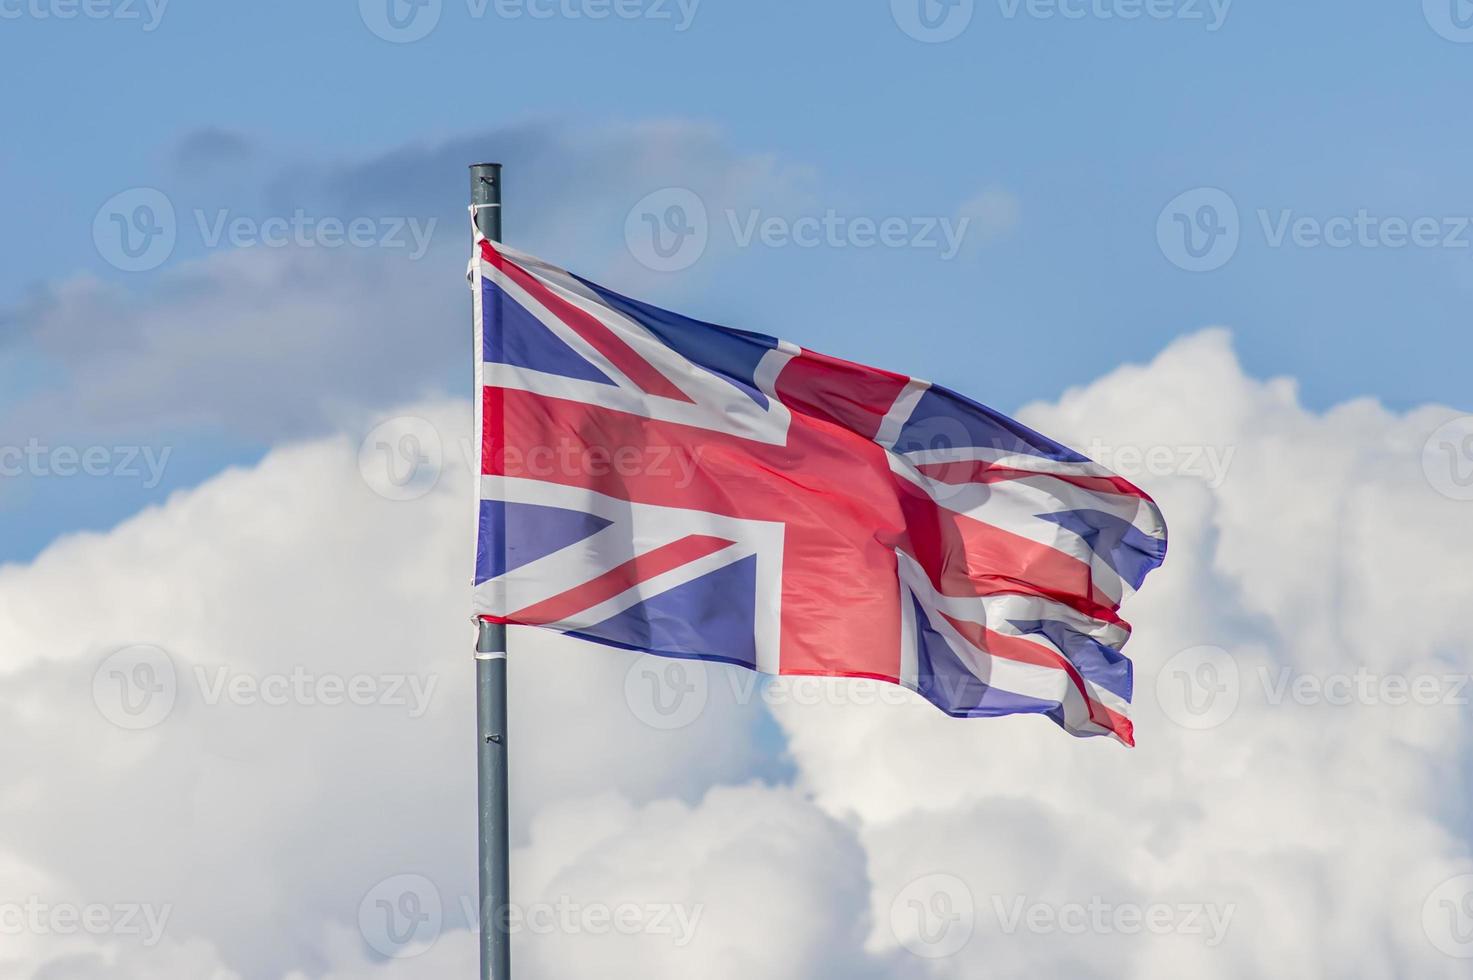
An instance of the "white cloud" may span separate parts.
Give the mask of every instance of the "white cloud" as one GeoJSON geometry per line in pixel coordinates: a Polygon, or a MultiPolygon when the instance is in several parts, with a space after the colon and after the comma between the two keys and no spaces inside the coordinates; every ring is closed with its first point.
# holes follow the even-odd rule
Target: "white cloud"
{"type": "MultiPolygon", "coordinates": [[[[469,476],[460,452],[451,450],[435,490],[419,501],[393,502],[374,494],[360,472],[357,440],[341,437],[279,449],[250,470],[230,471],[107,534],[66,537],[29,566],[0,566],[0,731],[12,759],[0,797],[7,844],[44,857],[46,870],[73,891],[175,905],[171,938],[214,938],[231,964],[248,977],[271,976],[299,962],[315,963],[323,922],[352,922],[360,898],[376,880],[406,871],[427,874],[463,893],[472,887],[475,807],[470,606],[469,476]],[[178,702],[156,728],[127,732],[94,706],[94,673],[113,650],[148,643],[168,652],[177,681],[178,702]],[[313,687],[314,703],[271,704],[264,689],[299,672],[342,686],[364,677],[379,697],[371,705],[331,704],[313,687]],[[422,717],[394,698],[411,699],[414,684],[434,692],[422,717]],[[237,680],[247,685],[242,696],[226,693],[237,680]]],[[[622,694],[632,655],[521,631],[514,636],[513,773],[519,825],[548,800],[616,788],[633,799],[698,795],[711,783],[753,772],[753,713],[716,700],[700,723],[675,732],[652,729],[629,709],[622,694]]],[[[470,431],[464,404],[415,407],[456,448],[470,431]]],[[[104,678],[105,706],[115,718],[128,676],[104,678]]]]}
{"type": "MultiPolygon", "coordinates": [[[[1313,414],[1296,405],[1292,383],[1245,378],[1223,332],[1182,339],[1156,359],[1024,411],[1025,421],[1072,443],[1141,451],[1139,480],[1159,498],[1173,530],[1172,555],[1125,610],[1136,626],[1138,750],[1068,738],[1041,720],[951,721],[925,705],[778,705],[781,745],[762,724],[760,705],[737,705],[723,682],[692,726],[661,732],[624,701],[631,655],[517,632],[513,660],[517,902],[703,907],[690,942],[677,948],[660,934],[521,936],[516,947],[529,976],[811,977],[1020,975],[1086,977],[1461,976],[1464,967],[1428,938],[1453,923],[1432,890],[1467,869],[1466,707],[1273,703],[1259,668],[1322,680],[1364,668],[1381,676],[1468,674],[1473,660],[1460,620],[1473,527],[1468,506],[1437,494],[1420,469],[1422,442],[1450,413],[1433,407],[1398,416],[1366,402],[1313,414]],[[1238,678],[1238,698],[1218,727],[1183,728],[1179,650],[1217,646],[1238,678]],[[1235,450],[1215,488],[1188,459],[1204,447],[1235,450]],[[794,786],[754,784],[781,751],[795,770],[794,786]],[[973,932],[955,952],[945,947],[958,920],[973,932]],[[1158,914],[1156,933],[1132,920],[1158,914]]],[[[164,942],[146,949],[122,936],[4,939],[26,977],[121,976],[360,980],[470,973],[476,953],[459,902],[474,886],[467,591],[469,478],[459,451],[469,414],[454,402],[405,409],[432,421],[449,449],[433,491],[409,503],[377,497],[360,473],[356,433],[287,446],[102,534],[66,537],[29,565],[0,567],[0,731],[10,762],[0,793],[5,899],[172,905],[164,942]],[[409,674],[438,681],[422,718],[398,704],[267,706],[238,695],[210,705],[194,668],[260,680],[298,670],[344,678],[409,674]],[[170,654],[181,694],[157,728],[126,732],[94,706],[94,671],[111,651],[153,643],[170,654]],[[446,908],[440,936],[422,957],[385,961],[359,935],[359,903],[382,880],[404,874],[433,880],[446,908]]]]}
{"type": "MultiPolygon", "coordinates": [[[[1326,679],[1365,668],[1384,676],[1468,674],[1473,663],[1454,590],[1466,587],[1466,556],[1473,544],[1468,505],[1442,498],[1427,484],[1418,461],[1422,443],[1447,412],[1429,408],[1398,417],[1366,401],[1318,415],[1299,407],[1289,381],[1256,382],[1243,376],[1223,331],[1208,331],[1177,342],[1150,365],[1121,369],[1053,405],[1034,405],[1021,414],[1029,424],[1082,448],[1106,438],[1112,447],[1167,448],[1181,475],[1138,476],[1163,506],[1174,535],[1169,560],[1125,610],[1138,629],[1128,649],[1137,665],[1137,751],[1069,742],[1032,718],[963,725],[926,711],[780,710],[803,780],[825,809],[855,821],[872,863],[876,917],[916,877],[942,872],[960,876],[974,893],[980,929],[999,929],[996,903],[1030,905],[1189,903],[1235,909],[1225,940],[1215,949],[1196,936],[1131,937],[1114,930],[1070,936],[1050,927],[975,941],[943,966],[942,976],[973,976],[977,971],[1082,976],[1460,975],[1464,965],[1442,956],[1424,936],[1423,905],[1430,889],[1468,865],[1462,757],[1467,738],[1467,707],[1271,703],[1261,671],[1326,679]],[[1199,679],[1167,677],[1157,704],[1157,681],[1176,653],[1206,643],[1229,651],[1241,682],[1237,707],[1220,727],[1190,731],[1169,717],[1171,685],[1199,679]],[[1237,450],[1222,485],[1213,491],[1186,465],[1192,452],[1208,446],[1237,450]]],[[[871,942],[882,948],[895,942],[878,928],[871,942]]]]}
{"type": "Polygon", "coordinates": [[[573,895],[585,911],[631,905],[629,935],[595,935],[584,926],[550,935],[528,935],[520,950],[533,976],[550,978],[594,975],[674,980],[689,977],[729,980],[758,976],[775,980],[803,980],[821,976],[857,978],[879,973],[860,948],[865,922],[865,858],[850,830],[826,817],[793,791],[752,786],[715,789],[695,807],[665,800],[637,809],[608,796],[550,808],[532,826],[532,845],[513,866],[530,901],[551,904],[573,895]]]}

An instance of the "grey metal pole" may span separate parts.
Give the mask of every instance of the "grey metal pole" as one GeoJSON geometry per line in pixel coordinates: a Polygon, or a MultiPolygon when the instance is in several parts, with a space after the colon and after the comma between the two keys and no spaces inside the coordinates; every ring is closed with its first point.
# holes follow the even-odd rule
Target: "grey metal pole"
{"type": "MultiPolygon", "coordinates": [[[[476,654],[478,749],[480,943],[482,980],[510,980],[510,943],[508,910],[510,905],[507,704],[507,631],[504,625],[479,621],[476,654]]],[[[476,224],[487,240],[501,241],[501,164],[485,163],[471,166],[471,196],[476,224]]]]}

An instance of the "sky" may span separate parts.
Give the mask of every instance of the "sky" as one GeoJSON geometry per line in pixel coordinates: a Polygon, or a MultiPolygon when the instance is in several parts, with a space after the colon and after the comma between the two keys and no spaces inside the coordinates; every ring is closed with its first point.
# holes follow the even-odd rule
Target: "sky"
{"type": "Polygon", "coordinates": [[[512,662],[515,899],[528,917],[514,947],[526,977],[1088,977],[1463,976],[1473,955],[1473,860],[1467,744],[1473,655],[1464,624],[1473,536],[1472,201],[1463,108],[1473,70],[1473,11],[1464,0],[1273,4],[1242,0],[865,0],[837,5],[718,0],[259,0],[0,0],[0,217],[12,233],[0,237],[0,735],[13,750],[0,790],[0,974],[36,979],[383,980],[473,973],[474,800],[469,649],[468,164],[504,162],[506,241],[626,293],[691,315],[942,383],[1010,413],[1135,480],[1158,499],[1172,529],[1171,558],[1130,603],[1139,749],[1077,742],[1033,718],[954,723],[913,699],[857,684],[758,680],[517,631],[512,662]]]}

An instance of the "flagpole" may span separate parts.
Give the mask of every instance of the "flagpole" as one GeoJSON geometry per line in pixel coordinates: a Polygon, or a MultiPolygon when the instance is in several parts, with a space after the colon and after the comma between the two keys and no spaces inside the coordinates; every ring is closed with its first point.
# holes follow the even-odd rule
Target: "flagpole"
{"type": "MultiPolygon", "coordinates": [[[[510,980],[509,891],[509,833],[507,727],[507,626],[478,620],[476,668],[478,748],[480,948],[481,980],[510,980]]],[[[482,236],[494,242],[501,242],[502,165],[495,163],[481,163],[470,167],[473,219],[482,236]]],[[[476,411],[480,411],[480,395],[477,391],[476,411]]]]}

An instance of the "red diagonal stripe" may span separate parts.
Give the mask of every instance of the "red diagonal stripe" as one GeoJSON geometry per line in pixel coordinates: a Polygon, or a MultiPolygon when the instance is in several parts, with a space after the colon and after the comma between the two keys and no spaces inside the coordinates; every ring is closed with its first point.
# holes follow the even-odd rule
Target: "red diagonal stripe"
{"type": "Polygon", "coordinates": [[[507,617],[507,622],[526,625],[545,625],[565,620],[576,614],[623,593],[639,583],[731,546],[734,542],[719,537],[706,535],[690,535],[636,557],[575,588],[521,610],[507,617]]]}
{"type": "Polygon", "coordinates": [[[1124,478],[1117,476],[1094,476],[1021,469],[978,460],[928,463],[920,464],[917,468],[921,473],[945,483],[957,485],[971,483],[986,484],[1043,477],[1058,480],[1092,492],[1123,495],[1151,501],[1148,495],[1124,478]]]}
{"type": "Polygon", "coordinates": [[[560,297],[534,276],[497,252],[489,241],[482,241],[483,258],[528,292],[551,313],[587,341],[645,393],[689,403],[693,400],[650,365],[603,323],[560,297]]]}
{"type": "Polygon", "coordinates": [[[1036,643],[990,630],[978,623],[956,619],[941,612],[948,623],[969,643],[987,655],[1000,657],[1018,662],[1062,670],[1086,703],[1089,717],[1094,723],[1115,733],[1126,745],[1134,745],[1132,724],[1129,719],[1091,697],[1082,675],[1065,657],[1036,643]]]}

